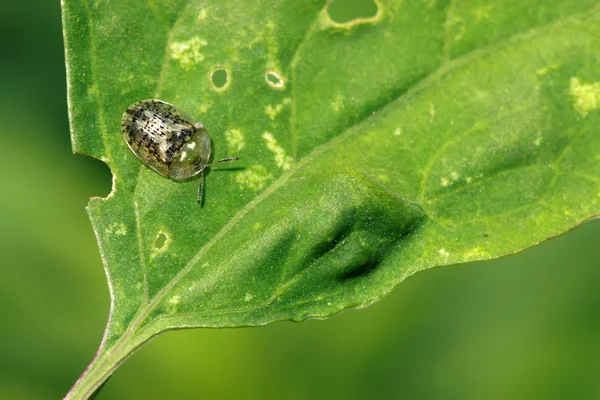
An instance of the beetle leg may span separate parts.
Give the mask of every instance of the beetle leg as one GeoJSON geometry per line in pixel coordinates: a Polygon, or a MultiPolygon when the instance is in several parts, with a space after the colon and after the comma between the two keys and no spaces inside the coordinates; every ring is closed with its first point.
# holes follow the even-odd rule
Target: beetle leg
{"type": "Polygon", "coordinates": [[[197,199],[198,203],[202,208],[203,190],[203,186],[205,177],[204,176],[204,168],[201,172],[201,176],[198,191],[198,197],[197,199]]]}

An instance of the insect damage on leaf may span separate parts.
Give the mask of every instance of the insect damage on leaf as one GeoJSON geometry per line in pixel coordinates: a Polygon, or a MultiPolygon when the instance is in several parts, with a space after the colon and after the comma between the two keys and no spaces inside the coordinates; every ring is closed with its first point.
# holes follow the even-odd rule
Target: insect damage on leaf
{"type": "Polygon", "coordinates": [[[575,108],[583,117],[587,116],[589,112],[596,110],[600,107],[600,83],[598,82],[586,84],[587,83],[581,83],[579,79],[573,76],[570,81],[570,85],[569,92],[573,98],[575,108]]]}
{"type": "Polygon", "coordinates": [[[201,53],[201,49],[209,43],[197,36],[195,36],[186,41],[178,41],[171,43],[169,48],[170,50],[172,59],[176,60],[183,69],[188,71],[193,69],[198,64],[205,60],[205,55],[201,53]]]}
{"type": "MultiPolygon", "coordinates": [[[[241,326],[328,316],[345,308],[372,304],[411,274],[433,267],[492,258],[518,251],[572,228],[598,212],[598,69],[598,31],[600,12],[597,0],[524,2],[488,12],[469,2],[376,0],[374,12],[339,23],[329,13],[332,1],[270,2],[188,1],[155,2],[151,13],[147,4],[117,0],[100,2],[65,0],[63,10],[68,68],[70,115],[75,150],[108,161],[114,174],[114,196],[91,200],[88,210],[97,235],[111,291],[111,313],[101,350],[77,387],[89,395],[132,352],[153,336],[171,328],[241,326]],[[211,195],[218,199],[202,216],[186,195],[188,187],[140,168],[123,142],[114,138],[122,112],[131,102],[144,97],[169,98],[201,116],[217,146],[224,145],[232,154],[242,150],[250,157],[248,169],[215,177],[211,195]],[[113,40],[132,37],[132,32],[145,32],[143,41],[113,40]]],[[[178,132],[179,139],[137,145],[142,161],[164,171],[167,156],[182,164],[193,155],[207,168],[211,148],[201,126],[169,117],[169,133],[178,132]]],[[[162,111],[143,110],[135,129],[162,127],[160,122],[145,125],[142,120],[162,111]]],[[[193,175],[197,166],[183,165],[178,170],[193,175]]]]}
{"type": "Polygon", "coordinates": [[[225,90],[230,86],[231,82],[230,77],[231,73],[229,69],[225,67],[218,67],[212,72],[210,77],[213,87],[216,91],[221,92],[225,90]]]}

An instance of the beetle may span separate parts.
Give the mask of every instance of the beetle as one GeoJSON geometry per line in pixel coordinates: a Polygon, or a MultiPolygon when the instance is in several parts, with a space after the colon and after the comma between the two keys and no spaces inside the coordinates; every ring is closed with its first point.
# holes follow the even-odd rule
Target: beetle
{"type": "Polygon", "coordinates": [[[201,123],[192,123],[170,103],[154,99],[139,101],[129,106],[123,115],[121,127],[123,138],[131,150],[141,162],[163,176],[176,180],[185,180],[195,176],[201,174],[198,192],[198,205],[202,203],[204,172],[206,168],[221,163],[240,160],[238,157],[228,157],[209,164],[211,149],[211,139],[201,123]]]}

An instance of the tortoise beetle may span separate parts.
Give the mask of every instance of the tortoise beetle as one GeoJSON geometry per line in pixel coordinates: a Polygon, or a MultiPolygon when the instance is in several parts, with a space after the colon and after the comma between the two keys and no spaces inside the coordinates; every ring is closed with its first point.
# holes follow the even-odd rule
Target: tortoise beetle
{"type": "Polygon", "coordinates": [[[172,105],[163,101],[151,99],[139,101],[129,106],[123,115],[121,128],[124,139],[130,149],[141,162],[163,176],[176,180],[185,180],[201,173],[201,177],[198,192],[198,204],[202,202],[204,170],[208,167],[221,163],[238,160],[238,157],[224,158],[209,165],[211,149],[211,138],[200,122],[193,124],[172,105]]]}

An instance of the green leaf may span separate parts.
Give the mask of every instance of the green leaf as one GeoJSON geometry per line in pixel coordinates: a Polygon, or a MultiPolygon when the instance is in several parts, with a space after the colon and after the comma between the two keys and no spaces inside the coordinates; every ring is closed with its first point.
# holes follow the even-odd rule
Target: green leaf
{"type": "Polygon", "coordinates": [[[378,0],[376,15],[338,24],[329,15],[330,1],[251,1],[184,1],[66,0],[63,6],[73,150],[104,160],[114,175],[113,193],[106,199],[91,199],[88,210],[98,239],[110,287],[112,307],[103,342],[93,363],[70,393],[71,398],[87,398],[137,347],[167,329],[259,325],[278,320],[329,316],[345,308],[364,306],[376,301],[405,278],[423,269],[508,255],[562,233],[600,213],[600,4],[590,0],[568,1],[498,0],[489,5],[476,0],[378,0]],[[242,160],[235,166],[215,166],[207,176],[205,207],[196,205],[197,180],[174,182],[143,166],[128,149],[120,134],[120,116],[130,104],[150,97],[171,102],[203,123],[213,138],[215,158],[236,155],[242,160]]]}

